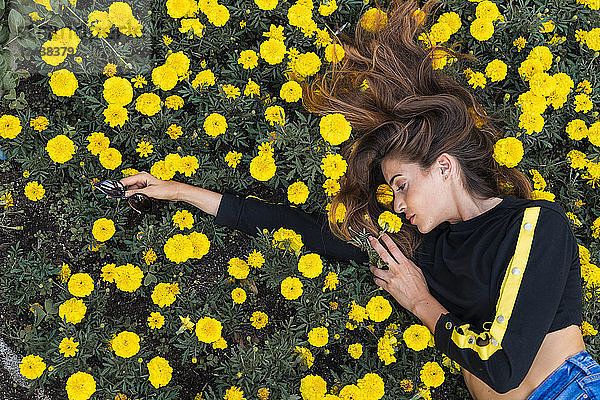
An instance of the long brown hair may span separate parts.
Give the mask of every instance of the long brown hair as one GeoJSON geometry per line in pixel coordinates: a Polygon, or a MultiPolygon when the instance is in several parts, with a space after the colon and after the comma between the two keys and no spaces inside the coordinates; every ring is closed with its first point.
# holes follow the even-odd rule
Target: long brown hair
{"type": "MultiPolygon", "coordinates": [[[[385,157],[393,157],[405,163],[416,163],[423,169],[428,169],[442,153],[448,153],[458,159],[462,184],[472,196],[478,198],[503,197],[509,194],[530,200],[532,188],[527,176],[520,171],[499,165],[492,157],[494,143],[503,136],[492,124],[493,117],[488,116],[470,92],[445,73],[432,67],[432,58],[436,50],[455,58],[477,59],[471,55],[459,53],[456,45],[451,47],[433,46],[426,47],[418,42],[419,35],[428,33],[425,27],[437,8],[433,9],[438,0],[429,0],[420,8],[422,19],[414,14],[419,7],[417,0],[393,0],[387,10],[387,24],[378,19],[379,29],[374,32],[363,29],[359,21],[356,27],[353,38],[341,33],[345,56],[342,61],[309,83],[303,82],[303,104],[309,111],[322,115],[335,112],[343,114],[352,126],[355,139],[344,146],[342,154],[348,163],[348,170],[340,180],[341,191],[332,199],[331,212],[332,216],[341,202],[347,209],[345,219],[340,225],[330,219],[330,227],[337,236],[347,240],[352,239],[350,228],[375,234],[380,230],[376,221],[381,212],[392,209],[377,201],[377,187],[385,182],[381,170],[381,163],[385,157]],[[360,88],[364,80],[369,89],[360,88]]],[[[423,236],[415,227],[405,224],[399,233],[391,235],[407,257],[412,258],[423,236]]]]}

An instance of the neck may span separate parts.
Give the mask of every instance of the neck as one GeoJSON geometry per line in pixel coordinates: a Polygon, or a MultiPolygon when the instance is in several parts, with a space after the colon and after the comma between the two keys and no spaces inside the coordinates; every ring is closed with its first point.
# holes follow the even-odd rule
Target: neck
{"type": "Polygon", "coordinates": [[[459,196],[455,196],[455,210],[454,217],[448,220],[452,224],[471,219],[488,211],[500,203],[502,199],[498,197],[495,197],[483,199],[474,198],[464,191],[463,194],[459,196]]]}

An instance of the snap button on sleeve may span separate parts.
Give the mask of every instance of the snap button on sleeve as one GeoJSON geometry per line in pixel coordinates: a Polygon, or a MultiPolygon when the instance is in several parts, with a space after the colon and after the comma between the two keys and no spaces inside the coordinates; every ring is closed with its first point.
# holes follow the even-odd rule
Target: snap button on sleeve
{"type": "Polygon", "coordinates": [[[530,231],[532,228],[532,224],[528,222],[529,223],[525,223],[524,225],[524,229],[527,231],[530,231]]]}
{"type": "Polygon", "coordinates": [[[497,346],[498,344],[497,340],[493,338],[492,337],[491,342],[493,346],[497,346]]]}
{"type": "Polygon", "coordinates": [[[515,275],[519,275],[521,271],[519,268],[516,267],[512,269],[512,274],[515,275]]]}
{"type": "Polygon", "coordinates": [[[453,322],[448,321],[445,325],[446,329],[450,330],[451,329],[452,329],[453,324],[451,323],[453,322]]]}
{"type": "Polygon", "coordinates": [[[469,337],[468,339],[468,343],[471,344],[473,344],[475,341],[473,337],[469,337]]]}
{"type": "Polygon", "coordinates": [[[499,324],[500,323],[504,322],[504,318],[505,320],[504,316],[500,315],[496,318],[496,320],[499,324]]]}

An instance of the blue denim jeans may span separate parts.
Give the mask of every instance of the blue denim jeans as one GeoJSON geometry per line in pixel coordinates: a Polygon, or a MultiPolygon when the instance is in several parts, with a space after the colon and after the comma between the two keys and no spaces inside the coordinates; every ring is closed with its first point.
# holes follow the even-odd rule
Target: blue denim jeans
{"type": "Polygon", "coordinates": [[[587,351],[583,350],[569,357],[538,386],[528,398],[527,400],[578,400],[582,399],[591,400],[600,400],[600,365],[594,361],[587,351]]]}

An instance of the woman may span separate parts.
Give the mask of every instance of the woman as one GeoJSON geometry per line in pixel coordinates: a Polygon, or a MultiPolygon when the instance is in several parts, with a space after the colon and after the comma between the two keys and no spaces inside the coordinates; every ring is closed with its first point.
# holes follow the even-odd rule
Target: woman
{"type": "Polygon", "coordinates": [[[295,208],[264,203],[254,197],[241,198],[171,181],[161,181],[144,172],[120,181],[131,188],[126,194],[143,193],[154,198],[187,202],[216,217],[216,222],[254,234],[258,228],[290,227],[301,234],[308,250],[342,259],[368,260],[365,253],[335,237],[350,240],[352,230],[365,229],[377,236],[377,217],[389,207],[407,219],[399,233],[369,239],[373,247],[387,264],[388,269],[371,268],[375,281],[433,332],[436,347],[462,366],[465,381],[474,399],[563,399],[600,398],[600,366],[587,354],[580,329],[582,300],[578,246],[562,207],[544,200],[530,201],[531,186],[523,173],[498,165],[493,157],[493,145],[501,136],[470,93],[445,74],[432,68],[432,49],[442,50],[454,57],[466,56],[440,47],[423,48],[415,39],[425,31],[424,23],[434,4],[429,0],[416,15],[417,3],[413,0],[393,4],[386,24],[379,19],[371,33],[358,26],[353,40],[345,36],[345,56],[341,66],[303,87],[304,106],[318,114],[341,112],[352,125],[357,138],[343,149],[349,168],[340,182],[342,190],[332,199],[332,214],[341,203],[347,208],[345,220],[339,225],[318,214],[307,215],[295,208]],[[385,183],[393,189],[393,202],[388,207],[377,200],[378,187],[385,183]]]}

